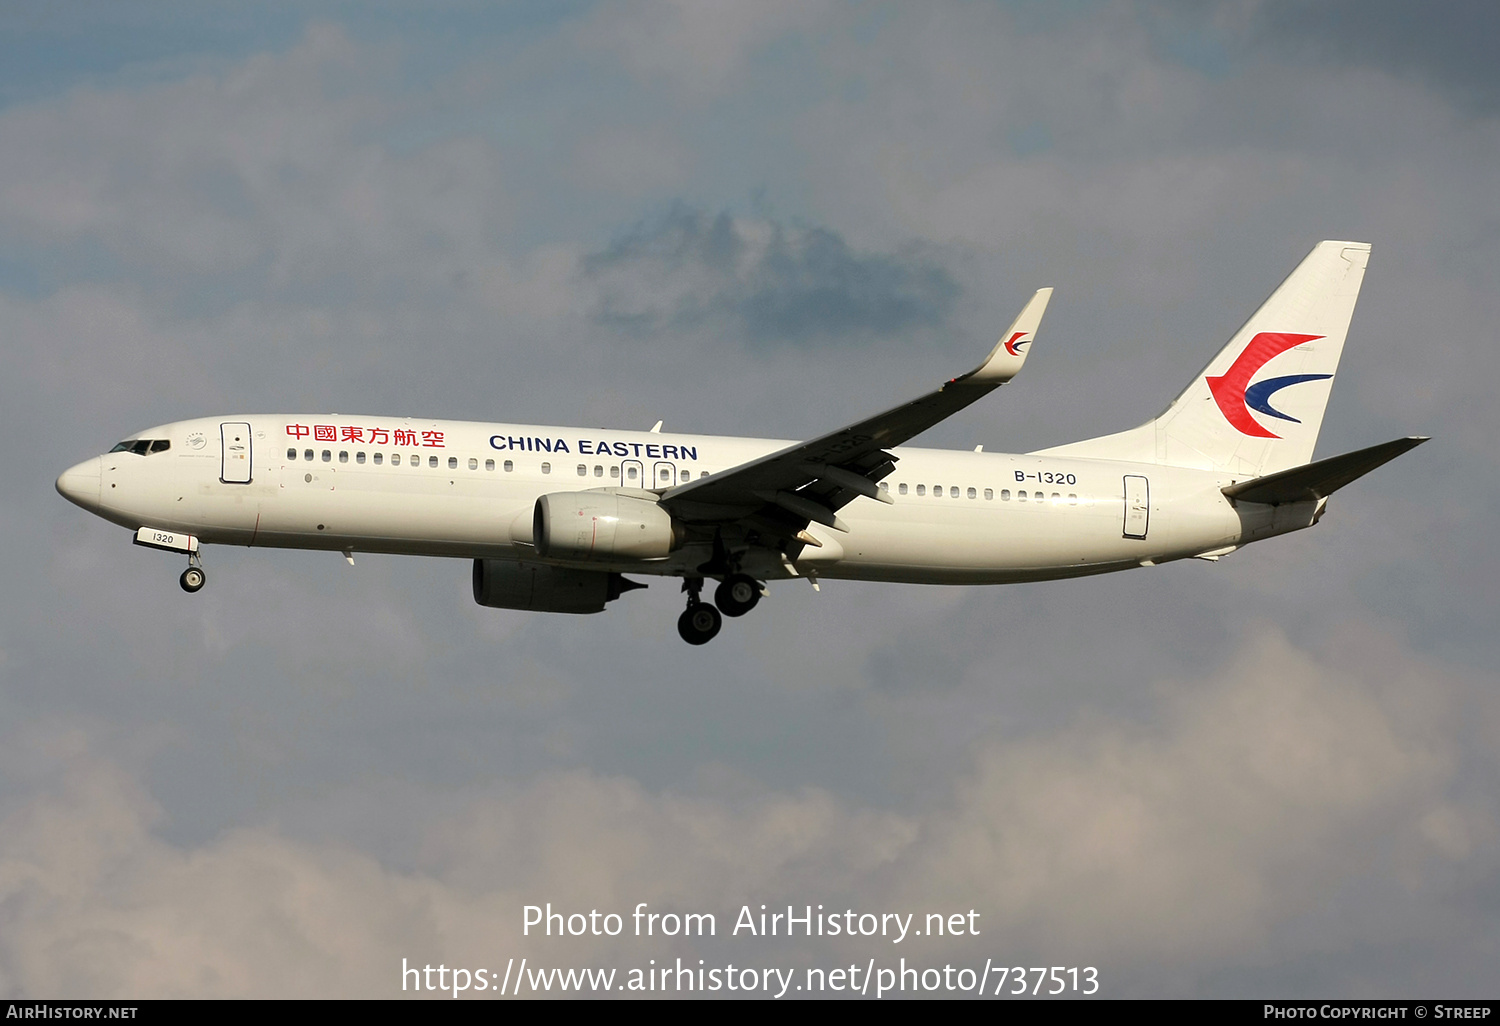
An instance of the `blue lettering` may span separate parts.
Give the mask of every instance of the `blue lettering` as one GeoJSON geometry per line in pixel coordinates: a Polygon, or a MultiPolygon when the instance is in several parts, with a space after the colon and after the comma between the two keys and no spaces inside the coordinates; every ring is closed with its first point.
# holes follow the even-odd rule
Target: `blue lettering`
{"type": "Polygon", "coordinates": [[[565,440],[559,438],[554,441],[554,447],[552,451],[557,452],[571,452],[565,440]]]}
{"type": "Polygon", "coordinates": [[[500,443],[500,439],[504,438],[504,436],[498,435],[490,436],[490,445],[497,450],[504,450],[505,446],[500,443]]]}
{"type": "Polygon", "coordinates": [[[640,443],[628,443],[633,448],[634,452],[633,454],[637,457],[640,457],[642,447],[640,443]]]}
{"type": "Polygon", "coordinates": [[[544,451],[551,452],[551,444],[549,440],[541,438],[534,438],[535,448],[533,451],[544,451]]]}
{"type": "Polygon", "coordinates": [[[657,459],[662,458],[661,445],[647,443],[645,447],[648,458],[657,459]]]}
{"type": "Polygon", "coordinates": [[[661,448],[663,457],[667,459],[677,459],[677,446],[663,444],[661,448]]]}
{"type": "Polygon", "coordinates": [[[620,442],[615,442],[613,445],[614,453],[618,456],[626,456],[630,455],[629,447],[626,443],[620,442]]]}
{"type": "Polygon", "coordinates": [[[607,456],[611,454],[612,450],[609,442],[605,441],[598,441],[594,443],[595,447],[596,453],[600,455],[607,456]]]}
{"type": "Polygon", "coordinates": [[[508,436],[508,448],[512,450],[518,450],[527,448],[524,439],[508,436]]]}
{"type": "Polygon", "coordinates": [[[697,460],[696,446],[680,446],[681,457],[679,458],[697,460]]]}
{"type": "Polygon", "coordinates": [[[586,455],[593,455],[592,443],[587,440],[580,439],[578,443],[579,447],[579,454],[586,455]]]}

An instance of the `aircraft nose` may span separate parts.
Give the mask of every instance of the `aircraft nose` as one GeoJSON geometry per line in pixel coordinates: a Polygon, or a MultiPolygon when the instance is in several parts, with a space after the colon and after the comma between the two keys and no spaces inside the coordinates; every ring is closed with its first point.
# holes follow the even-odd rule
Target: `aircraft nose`
{"type": "Polygon", "coordinates": [[[102,458],[94,457],[70,468],[62,473],[56,481],[57,491],[70,501],[86,509],[93,510],[98,508],[100,500],[102,458]]]}

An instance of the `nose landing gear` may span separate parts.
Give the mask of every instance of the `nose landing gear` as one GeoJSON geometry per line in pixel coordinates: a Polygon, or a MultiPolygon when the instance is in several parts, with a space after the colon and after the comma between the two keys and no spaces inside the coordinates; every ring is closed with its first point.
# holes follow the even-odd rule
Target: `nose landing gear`
{"type": "Polygon", "coordinates": [[[201,557],[195,552],[189,555],[190,562],[179,578],[180,585],[184,591],[190,594],[196,593],[203,588],[206,582],[206,574],[202,567],[201,557]]]}

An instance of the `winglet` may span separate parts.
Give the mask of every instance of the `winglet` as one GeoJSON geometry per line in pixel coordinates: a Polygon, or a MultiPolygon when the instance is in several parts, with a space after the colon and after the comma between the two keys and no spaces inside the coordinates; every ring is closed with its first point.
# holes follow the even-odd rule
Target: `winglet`
{"type": "Polygon", "coordinates": [[[997,385],[1009,380],[1021,369],[1053,291],[1051,287],[1038,290],[999,341],[982,365],[954,381],[997,385]]]}

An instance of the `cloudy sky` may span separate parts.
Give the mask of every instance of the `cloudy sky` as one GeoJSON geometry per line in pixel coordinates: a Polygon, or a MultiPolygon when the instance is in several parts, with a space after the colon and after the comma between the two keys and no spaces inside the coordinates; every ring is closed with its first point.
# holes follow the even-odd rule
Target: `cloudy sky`
{"type": "Polygon", "coordinates": [[[1500,76],[1491,51],[1500,17],[1485,3],[905,4],[676,0],[604,4],[76,2],[0,12],[0,781],[0,992],[10,996],[397,996],[402,961],[502,970],[507,960],[632,968],[679,958],[798,969],[862,963],[1095,965],[1108,996],[1491,996],[1500,943],[1500,649],[1497,618],[1500,380],[1500,76]],[[1369,240],[1375,248],[1318,451],[1323,456],[1417,432],[1435,440],[1337,495],[1319,528],[1232,555],[1091,580],[985,589],[788,583],[703,650],[676,639],[677,592],[660,583],[586,619],[476,608],[462,561],[209,549],[207,590],[182,594],[177,563],[55,495],[57,473],[149,424],[226,412],[316,410],[806,436],[899,401],[973,364],[1036,287],[1058,289],[1023,379],[928,435],[931,444],[1023,451],[1127,427],[1156,414],[1318,239],[1369,240]],[[914,941],[725,938],[741,905],[885,912],[980,911],[981,937],[914,941]],[[717,913],[714,942],[522,938],[523,905],[717,913]]]}

